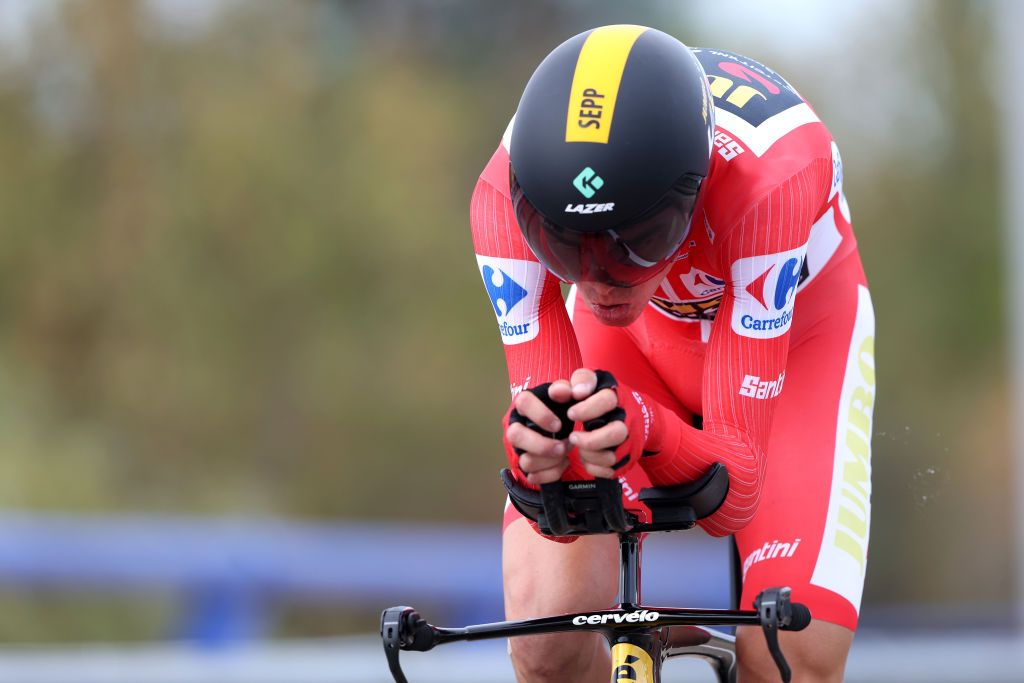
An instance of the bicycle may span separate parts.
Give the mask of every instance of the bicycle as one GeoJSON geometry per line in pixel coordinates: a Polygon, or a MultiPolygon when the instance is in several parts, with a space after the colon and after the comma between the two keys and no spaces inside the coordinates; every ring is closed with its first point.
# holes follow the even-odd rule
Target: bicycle
{"type": "Polygon", "coordinates": [[[381,636],[388,665],[396,683],[408,683],[400,665],[400,651],[424,651],[452,642],[541,634],[568,631],[600,632],[610,643],[612,663],[611,681],[660,682],[663,661],[672,656],[696,656],[710,662],[720,683],[736,682],[735,637],[708,627],[721,626],[760,625],[783,682],[789,683],[792,674],[778,643],[778,630],[800,631],[810,623],[812,617],[806,606],[791,601],[789,588],[770,588],[761,592],[754,603],[754,610],[723,610],[653,607],[640,604],[640,574],[641,534],[689,529],[719,508],[728,492],[729,480],[725,467],[718,463],[696,481],[678,486],[642,489],[638,498],[651,512],[650,521],[643,521],[623,507],[621,483],[612,479],[543,484],[538,492],[517,484],[507,467],[501,471],[501,479],[514,506],[526,517],[536,522],[543,533],[555,536],[617,533],[620,547],[619,605],[613,609],[444,629],[427,623],[413,607],[398,606],[385,609],[381,618],[381,636]]]}

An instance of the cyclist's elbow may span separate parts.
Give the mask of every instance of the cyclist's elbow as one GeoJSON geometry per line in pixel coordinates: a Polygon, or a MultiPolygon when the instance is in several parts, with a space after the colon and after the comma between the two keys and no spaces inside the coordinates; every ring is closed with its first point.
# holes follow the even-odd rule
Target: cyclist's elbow
{"type": "Polygon", "coordinates": [[[753,459],[755,465],[750,471],[750,476],[746,477],[731,475],[729,492],[722,504],[714,513],[699,522],[700,526],[710,535],[718,537],[732,535],[746,527],[754,518],[759,506],[765,477],[764,454],[755,450],[753,459]]]}
{"type": "Polygon", "coordinates": [[[710,536],[720,537],[733,535],[743,529],[752,521],[756,507],[756,503],[751,510],[735,510],[726,507],[727,503],[709,517],[697,522],[710,536]]]}

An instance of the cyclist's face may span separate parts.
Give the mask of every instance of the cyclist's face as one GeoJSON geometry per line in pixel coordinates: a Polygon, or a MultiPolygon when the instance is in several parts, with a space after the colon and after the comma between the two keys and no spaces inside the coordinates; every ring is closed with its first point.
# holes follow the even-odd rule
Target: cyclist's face
{"type": "Polygon", "coordinates": [[[639,318],[648,302],[660,285],[671,266],[671,263],[665,265],[656,276],[633,287],[618,287],[597,282],[587,281],[577,283],[577,291],[599,322],[606,325],[622,327],[630,324],[639,318]]]}

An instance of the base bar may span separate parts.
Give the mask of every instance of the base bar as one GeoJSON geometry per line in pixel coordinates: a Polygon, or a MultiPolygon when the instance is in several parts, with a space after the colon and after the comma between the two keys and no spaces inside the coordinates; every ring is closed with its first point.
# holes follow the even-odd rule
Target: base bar
{"type": "Polygon", "coordinates": [[[679,626],[760,626],[758,612],[746,610],[684,609],[639,606],[632,610],[614,609],[598,611],[572,613],[558,616],[516,621],[506,621],[474,625],[458,628],[433,627],[435,645],[451,642],[532,635],[565,631],[598,632],[608,635],[622,633],[650,631],[664,627],[679,626]]]}

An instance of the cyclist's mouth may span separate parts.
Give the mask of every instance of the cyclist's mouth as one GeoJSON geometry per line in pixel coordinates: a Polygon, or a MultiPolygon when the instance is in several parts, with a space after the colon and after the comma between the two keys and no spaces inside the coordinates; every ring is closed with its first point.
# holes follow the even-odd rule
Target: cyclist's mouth
{"type": "Polygon", "coordinates": [[[635,317],[632,305],[628,303],[607,305],[594,302],[590,304],[592,311],[597,319],[603,323],[613,325],[627,325],[633,321],[635,317]]]}

